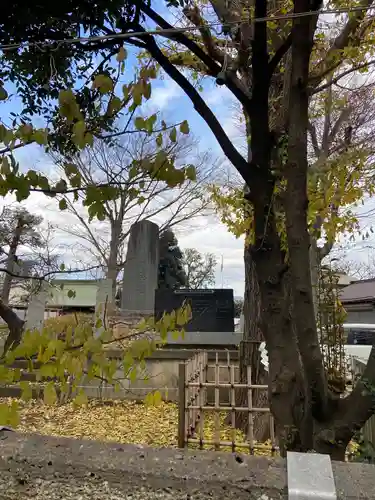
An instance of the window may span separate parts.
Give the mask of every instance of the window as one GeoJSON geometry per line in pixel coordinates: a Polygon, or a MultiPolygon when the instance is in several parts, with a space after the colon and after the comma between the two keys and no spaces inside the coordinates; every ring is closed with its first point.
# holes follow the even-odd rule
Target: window
{"type": "Polygon", "coordinates": [[[351,330],[348,332],[347,341],[347,345],[372,345],[373,341],[373,337],[375,333],[375,330],[359,330],[355,329],[357,330],[351,330]]]}

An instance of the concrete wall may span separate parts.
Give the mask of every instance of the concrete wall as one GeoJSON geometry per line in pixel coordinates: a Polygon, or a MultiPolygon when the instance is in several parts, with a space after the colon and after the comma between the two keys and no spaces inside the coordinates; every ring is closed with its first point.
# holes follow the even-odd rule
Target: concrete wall
{"type": "MultiPolygon", "coordinates": [[[[194,351],[189,349],[163,349],[155,353],[146,360],[146,367],[144,374],[148,376],[148,381],[140,374],[135,382],[131,382],[128,380],[121,381],[121,388],[118,392],[111,386],[100,385],[96,380],[82,385],[88,397],[110,399],[130,399],[143,400],[146,394],[154,390],[159,390],[166,401],[178,402],[178,376],[179,364],[193,357],[194,351]]],[[[225,351],[219,352],[219,381],[226,383],[230,382],[230,375],[227,366],[227,355],[225,351]]],[[[211,351],[209,355],[209,360],[208,381],[214,382],[215,378],[214,369],[216,351],[211,351]]],[[[230,390],[227,388],[220,388],[220,401],[222,404],[230,401],[230,390]]],[[[231,363],[238,367],[238,351],[230,351],[230,355],[231,363]]],[[[214,388],[208,388],[207,393],[208,401],[214,402],[214,388]]],[[[119,369],[115,375],[115,378],[120,379],[124,377],[122,369],[119,365],[119,369]]],[[[238,368],[235,371],[235,382],[239,382],[239,377],[238,368]]],[[[115,352],[111,354],[114,356],[115,352]]]]}
{"type": "MultiPolygon", "coordinates": [[[[185,451],[173,449],[153,449],[148,447],[61,438],[19,434],[14,432],[0,431],[1,444],[0,469],[0,498],[8,500],[25,500],[31,498],[42,500],[78,499],[83,500],[123,500],[127,499],[138,500],[208,500],[287,500],[288,494],[286,464],[285,460],[246,456],[237,454],[201,451],[185,451]]],[[[375,484],[374,466],[364,464],[332,463],[338,500],[361,500],[374,498],[375,484]]]]}
{"type": "Polygon", "coordinates": [[[353,311],[349,310],[348,312],[347,310],[347,316],[345,320],[346,323],[362,323],[375,324],[375,310],[369,310],[353,311]]]}
{"type": "Polygon", "coordinates": [[[48,299],[47,300],[47,307],[59,307],[63,306],[68,307],[82,307],[87,306],[94,307],[96,303],[96,298],[98,283],[96,280],[55,280],[51,285],[48,299]],[[69,289],[75,292],[75,297],[68,298],[69,289]],[[62,283],[64,285],[62,290],[60,287],[62,283]]]}

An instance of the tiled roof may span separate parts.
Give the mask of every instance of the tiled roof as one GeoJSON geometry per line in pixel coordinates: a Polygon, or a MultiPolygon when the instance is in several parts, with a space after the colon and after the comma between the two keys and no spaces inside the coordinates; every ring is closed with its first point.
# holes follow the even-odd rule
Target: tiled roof
{"type": "Polygon", "coordinates": [[[342,289],[340,296],[340,300],[343,302],[360,301],[371,300],[375,300],[375,279],[370,279],[366,280],[362,280],[353,282],[349,285],[342,289]]]}

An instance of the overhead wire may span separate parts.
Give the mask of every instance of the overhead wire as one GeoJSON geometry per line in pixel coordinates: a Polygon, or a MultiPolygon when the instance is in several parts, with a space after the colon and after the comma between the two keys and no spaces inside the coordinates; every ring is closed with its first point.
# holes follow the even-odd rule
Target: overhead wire
{"type": "MultiPolygon", "coordinates": [[[[50,47],[55,45],[93,42],[104,41],[119,39],[125,39],[135,37],[139,38],[152,35],[170,35],[198,30],[200,26],[188,26],[186,27],[176,27],[168,29],[158,29],[120,33],[116,33],[98,36],[67,38],[58,40],[31,42],[25,42],[10,44],[4,44],[0,45],[0,50],[5,51],[17,49],[23,47],[36,47],[40,49],[44,47],[50,47]]],[[[321,15],[347,14],[375,10],[375,6],[358,6],[338,9],[331,9],[283,14],[257,18],[249,17],[237,21],[225,22],[224,25],[239,25],[244,22],[249,22],[254,23],[293,19],[310,16],[321,15]]],[[[222,21],[203,24],[207,28],[219,27],[223,25],[222,21]]]]}

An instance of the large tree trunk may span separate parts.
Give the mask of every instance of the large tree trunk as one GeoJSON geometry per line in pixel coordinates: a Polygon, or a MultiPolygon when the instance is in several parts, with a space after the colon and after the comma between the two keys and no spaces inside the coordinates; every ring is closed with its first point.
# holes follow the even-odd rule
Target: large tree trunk
{"type": "MultiPolygon", "coordinates": [[[[308,102],[308,81],[310,56],[312,48],[312,41],[316,19],[301,19],[293,21],[292,36],[292,68],[289,113],[288,160],[286,170],[287,188],[285,198],[286,228],[292,283],[292,292],[294,304],[294,317],[298,338],[298,344],[308,388],[307,397],[311,399],[312,415],[320,420],[327,415],[328,405],[328,389],[318,337],[314,309],[314,305],[311,282],[310,261],[310,238],[307,222],[308,199],[307,188],[308,163],[307,156],[308,102]]],[[[309,0],[301,0],[297,7],[302,11],[310,8],[309,0]]]]}
{"type": "Polygon", "coordinates": [[[23,330],[25,322],[19,318],[17,314],[8,306],[4,302],[0,300],[0,315],[7,324],[9,329],[9,333],[5,342],[2,356],[5,356],[9,349],[13,349],[19,345],[21,341],[22,337],[23,330]]]}
{"type": "Polygon", "coordinates": [[[117,283],[118,269],[118,256],[120,244],[120,238],[122,221],[117,219],[111,221],[111,230],[110,249],[107,264],[106,274],[106,278],[112,280],[112,301],[114,304],[115,300],[117,283]]]}
{"type": "MultiPolygon", "coordinates": [[[[261,363],[259,347],[261,342],[264,340],[262,333],[260,322],[261,307],[259,290],[255,267],[252,257],[251,250],[251,246],[247,240],[244,249],[245,279],[244,310],[244,328],[239,357],[240,381],[246,384],[248,373],[248,367],[251,366],[251,381],[253,385],[268,385],[268,374],[261,363]]],[[[269,418],[267,414],[260,414],[254,414],[254,438],[258,441],[263,442],[269,438],[270,429],[269,426],[269,418]]],[[[254,390],[252,396],[252,406],[257,407],[268,407],[268,396],[267,391],[254,390]]],[[[241,429],[246,435],[248,431],[248,415],[244,412],[237,412],[236,417],[236,427],[241,429]]],[[[248,394],[246,389],[239,391],[237,399],[238,401],[238,406],[248,406],[248,394]]]]}

